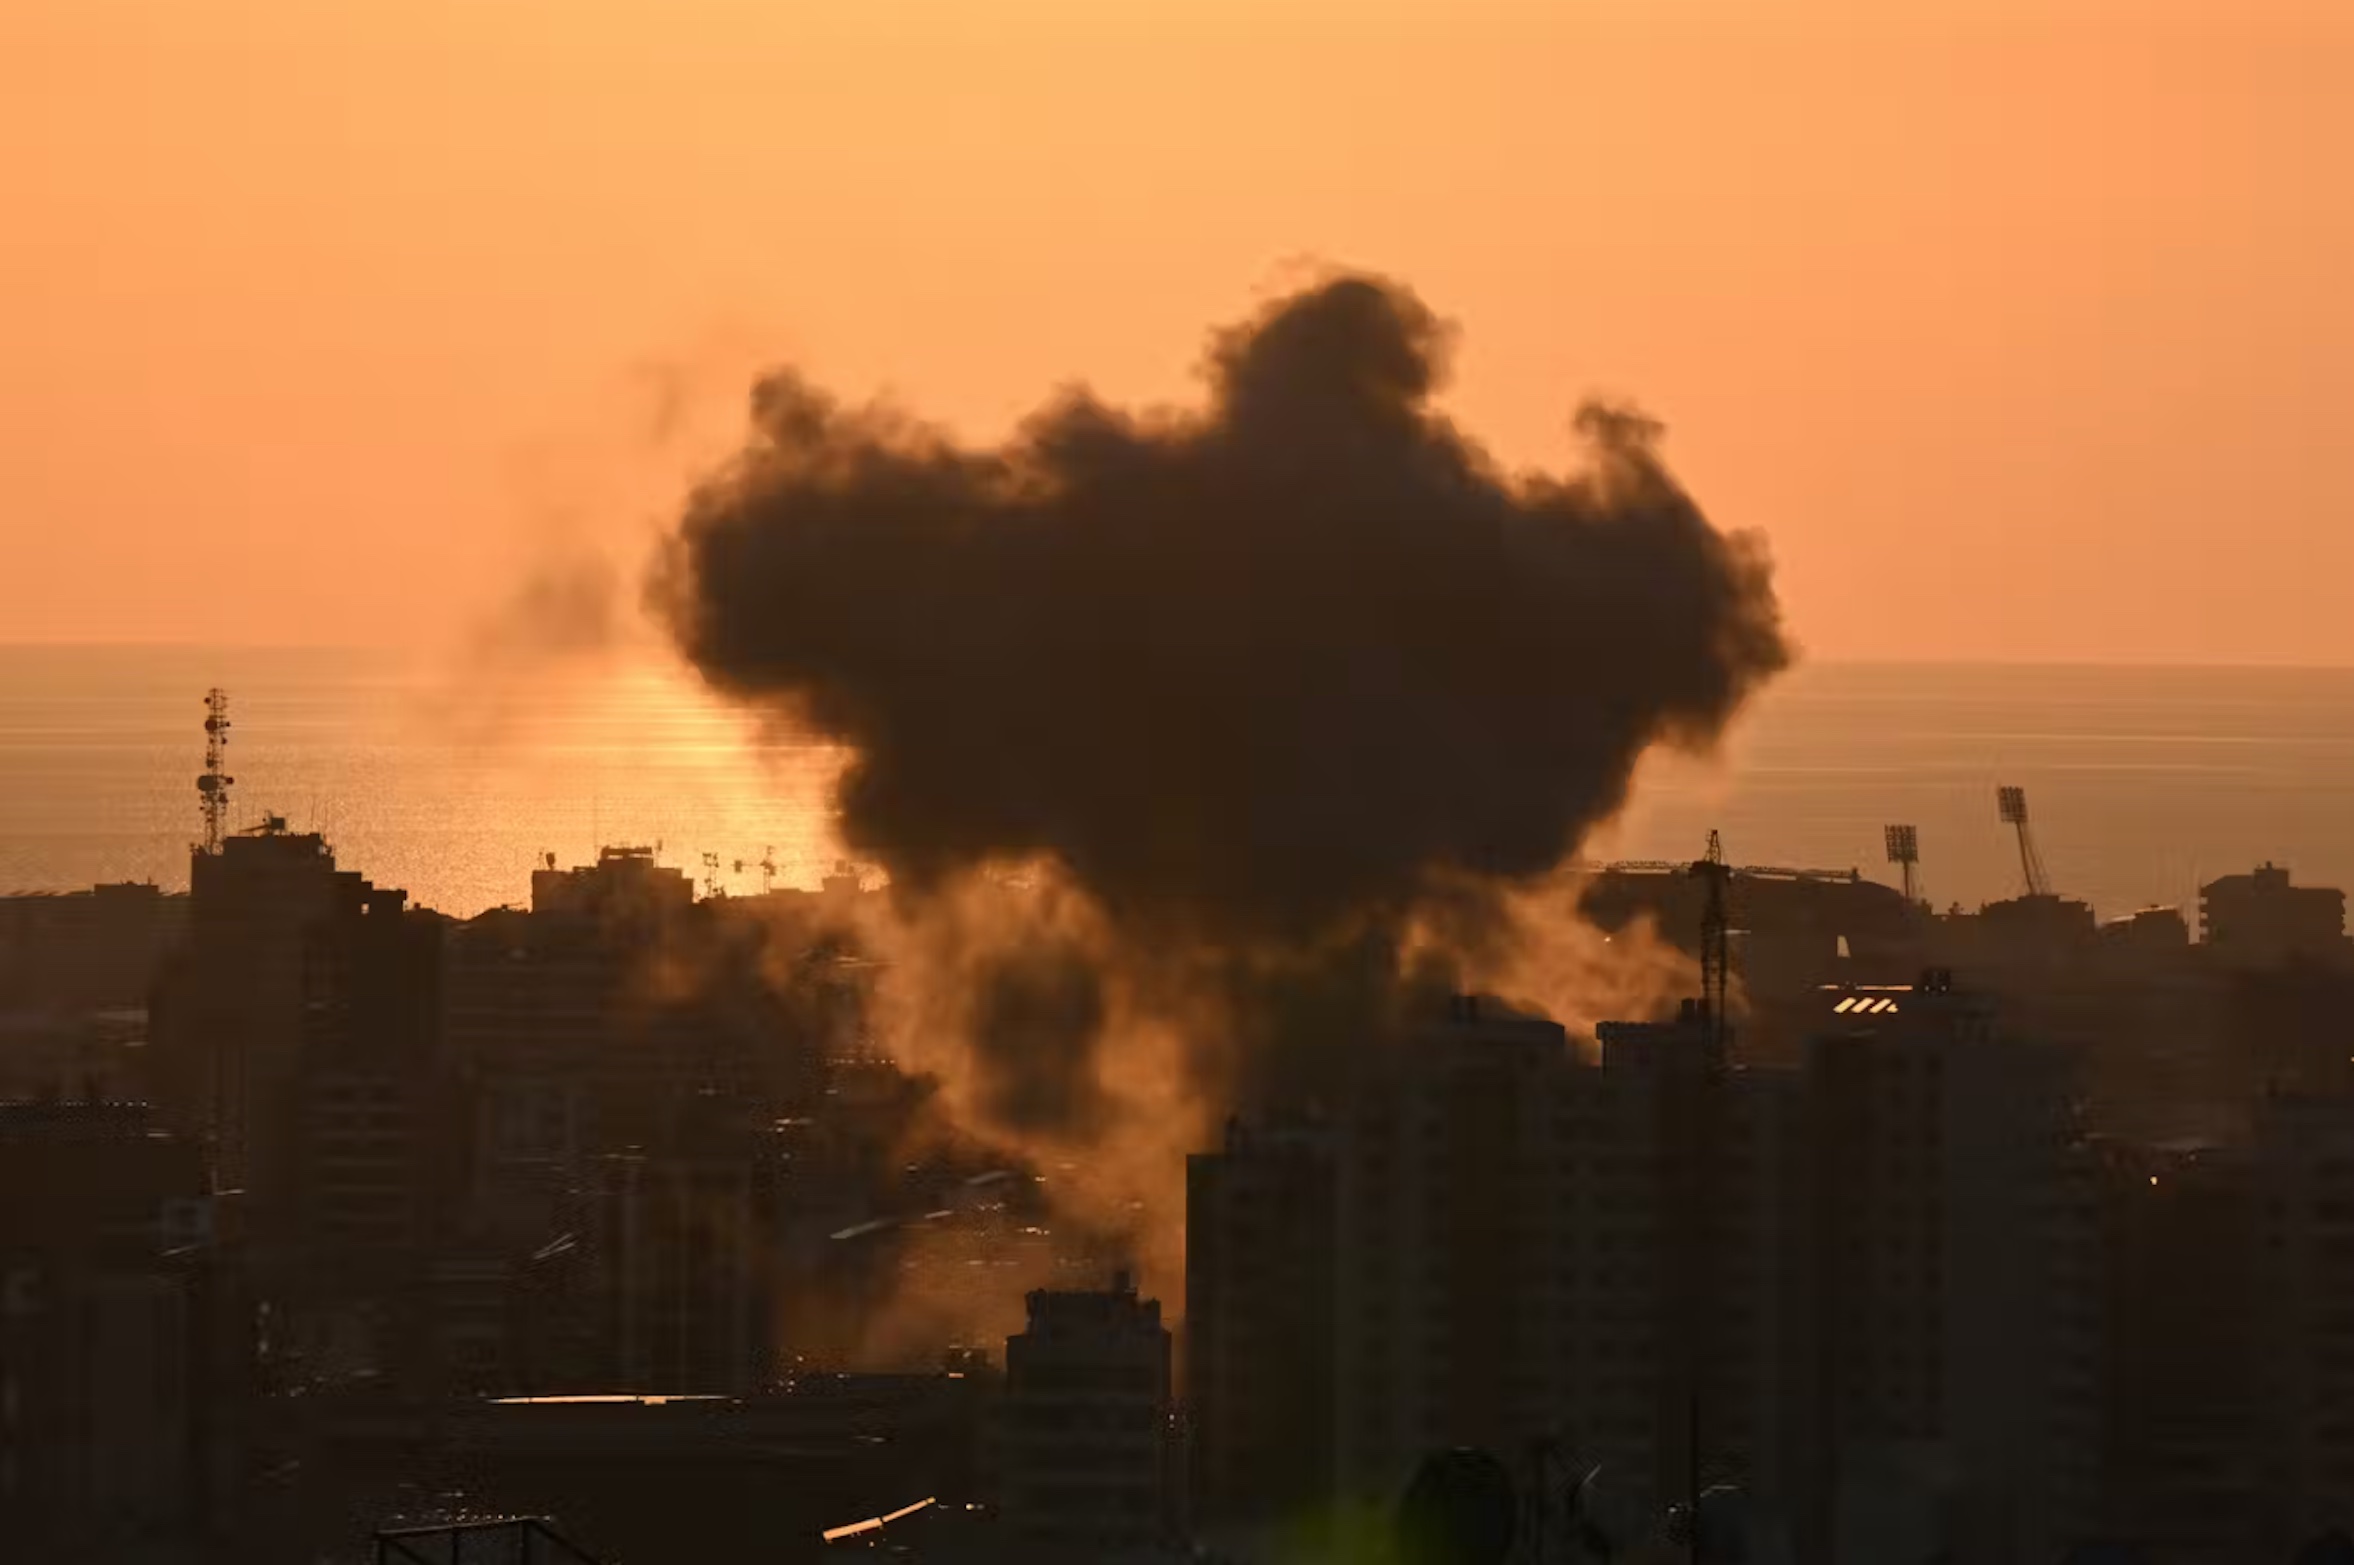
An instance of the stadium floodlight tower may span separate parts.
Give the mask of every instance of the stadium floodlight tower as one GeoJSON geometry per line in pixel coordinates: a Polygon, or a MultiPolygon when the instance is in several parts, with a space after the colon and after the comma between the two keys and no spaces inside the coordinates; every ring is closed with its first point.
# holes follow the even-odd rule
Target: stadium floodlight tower
{"type": "Polygon", "coordinates": [[[1892,824],[1884,827],[1887,862],[1900,866],[1903,894],[1908,903],[1919,903],[1922,899],[1917,868],[1919,860],[1917,828],[1910,824],[1892,824]]]}
{"type": "Polygon", "coordinates": [[[2002,786],[1997,789],[1998,807],[2002,821],[2014,827],[2017,835],[2023,878],[2028,896],[2048,896],[2052,894],[2050,881],[2031,833],[2026,797],[2023,787],[2002,786]]]}

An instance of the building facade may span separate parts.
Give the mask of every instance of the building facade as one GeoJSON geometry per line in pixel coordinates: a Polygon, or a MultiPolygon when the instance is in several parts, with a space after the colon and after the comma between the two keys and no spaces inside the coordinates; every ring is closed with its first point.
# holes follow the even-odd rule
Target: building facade
{"type": "Polygon", "coordinates": [[[201,1152],[193,1143],[155,1129],[144,1106],[93,1101],[0,1104],[0,1188],[12,1192],[11,1218],[0,1238],[0,1546],[28,1558],[135,1557],[143,1550],[186,1545],[220,1523],[233,1483],[245,1381],[232,1268],[225,1264],[201,1152]]]}
{"type": "Polygon", "coordinates": [[[1029,1296],[1026,1330],[1007,1339],[999,1466],[1003,1524],[1015,1559],[1093,1564],[1150,1554],[1173,1539],[1176,1528],[1171,1437],[1172,1345],[1157,1301],[1143,1300],[1124,1273],[1103,1291],[1036,1291],[1029,1296]]]}

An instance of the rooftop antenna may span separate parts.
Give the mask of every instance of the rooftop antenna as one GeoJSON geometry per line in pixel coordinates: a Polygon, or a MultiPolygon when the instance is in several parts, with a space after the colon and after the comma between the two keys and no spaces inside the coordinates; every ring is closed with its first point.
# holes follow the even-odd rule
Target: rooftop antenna
{"type": "Polygon", "coordinates": [[[749,866],[745,860],[739,859],[734,861],[734,873],[743,874],[750,868],[757,868],[761,873],[761,891],[764,896],[771,892],[778,865],[773,861],[773,847],[764,846],[761,859],[749,866]]]}
{"type": "Polygon", "coordinates": [[[1917,828],[1910,824],[1891,824],[1884,828],[1887,862],[1901,866],[1903,895],[1909,904],[1923,901],[1917,870],[1919,859],[1917,828]]]}
{"type": "Polygon", "coordinates": [[[721,856],[716,852],[706,851],[700,856],[705,869],[704,886],[706,898],[715,898],[722,895],[721,874],[721,856]]]}
{"type": "Polygon", "coordinates": [[[2050,881],[2033,839],[2029,824],[2028,808],[2024,789],[2016,786],[2002,786],[1997,788],[1998,806],[2001,820],[2016,829],[2024,884],[2028,896],[2048,896],[2052,894],[2050,881]]]}
{"type": "Polygon", "coordinates": [[[214,686],[205,696],[205,771],[197,780],[203,826],[202,852],[214,856],[221,852],[225,820],[233,778],[225,773],[225,754],[231,725],[226,691],[214,686]]]}
{"type": "Polygon", "coordinates": [[[1729,968],[1729,918],[1725,891],[1732,872],[1725,860],[1719,830],[1710,830],[1705,856],[1691,866],[1691,873],[1705,882],[1702,928],[1702,1003],[1711,1063],[1724,1059],[1728,1010],[1729,968]]]}

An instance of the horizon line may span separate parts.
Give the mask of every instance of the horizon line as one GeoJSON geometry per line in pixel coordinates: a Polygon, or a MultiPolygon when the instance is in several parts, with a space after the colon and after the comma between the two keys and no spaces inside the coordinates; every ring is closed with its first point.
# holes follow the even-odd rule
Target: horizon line
{"type": "MultiPolygon", "coordinates": [[[[2354,662],[2325,662],[2261,657],[2221,661],[2209,658],[2134,657],[2108,660],[2044,655],[1942,655],[1852,655],[1800,656],[1774,679],[1813,668],[1996,668],[2026,670],[2180,671],[2354,673],[2354,662]]],[[[419,659],[445,659],[463,648],[366,642],[248,641],[204,641],[170,638],[147,640],[23,640],[0,637],[0,652],[178,652],[213,655],[321,653],[419,659]]]]}

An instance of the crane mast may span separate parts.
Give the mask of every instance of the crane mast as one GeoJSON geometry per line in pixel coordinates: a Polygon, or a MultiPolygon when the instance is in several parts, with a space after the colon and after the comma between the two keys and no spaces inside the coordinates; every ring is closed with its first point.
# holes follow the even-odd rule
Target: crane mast
{"type": "Polygon", "coordinates": [[[1710,830],[1705,856],[1691,866],[1691,873],[1704,882],[1704,903],[1701,936],[1703,1017],[1711,1063],[1720,1065],[1725,1058],[1729,1011],[1729,916],[1726,888],[1733,872],[1725,859],[1719,830],[1710,830]]]}

